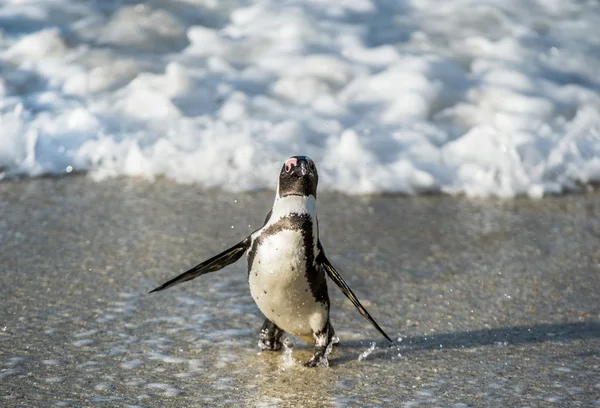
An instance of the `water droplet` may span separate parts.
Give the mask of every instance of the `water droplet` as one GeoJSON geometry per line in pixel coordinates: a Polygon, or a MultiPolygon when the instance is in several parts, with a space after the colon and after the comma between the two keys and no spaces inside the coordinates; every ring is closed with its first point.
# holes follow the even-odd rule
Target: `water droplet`
{"type": "Polygon", "coordinates": [[[367,357],[375,350],[376,344],[375,342],[372,342],[369,348],[361,353],[358,358],[358,361],[361,361],[367,357]]]}

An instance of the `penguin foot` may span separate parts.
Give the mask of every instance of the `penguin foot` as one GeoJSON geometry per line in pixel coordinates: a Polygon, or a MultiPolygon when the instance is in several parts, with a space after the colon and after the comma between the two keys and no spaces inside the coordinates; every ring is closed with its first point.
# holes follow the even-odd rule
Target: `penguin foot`
{"type": "Polygon", "coordinates": [[[267,339],[267,340],[263,339],[259,339],[258,344],[259,348],[263,351],[279,351],[282,347],[282,343],[280,342],[275,342],[267,339]]]}
{"type": "Polygon", "coordinates": [[[282,334],[286,333],[273,323],[270,320],[266,319],[259,333],[258,346],[263,351],[277,351],[281,349],[283,345],[281,340],[282,334]]]}
{"type": "Polygon", "coordinates": [[[329,362],[327,356],[322,353],[319,356],[319,353],[317,353],[311,357],[304,365],[306,367],[329,367],[329,362]]]}
{"type": "Polygon", "coordinates": [[[314,333],[313,335],[315,339],[316,348],[315,353],[304,365],[307,367],[329,367],[328,355],[329,355],[334,345],[340,341],[334,334],[334,329],[328,321],[326,328],[318,333],[314,333]]]}

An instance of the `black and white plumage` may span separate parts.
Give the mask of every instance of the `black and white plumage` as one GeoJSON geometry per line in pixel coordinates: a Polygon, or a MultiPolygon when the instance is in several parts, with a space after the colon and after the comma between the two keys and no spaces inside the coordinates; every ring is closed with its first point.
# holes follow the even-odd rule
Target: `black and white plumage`
{"type": "Polygon", "coordinates": [[[257,305],[266,318],[259,335],[259,346],[264,350],[278,350],[282,347],[281,336],[287,332],[315,345],[315,353],[305,365],[310,366],[328,366],[327,352],[332,345],[334,331],[329,319],[330,303],[327,288],[326,276],[333,280],[359,311],[387,340],[392,341],[364,308],[341,276],[328,260],[319,239],[316,205],[318,175],[314,162],[306,156],[293,156],[285,162],[280,173],[276,198],[263,226],[239,243],[156,288],[152,292],[164,290],[176,284],[191,280],[201,275],[219,270],[233,263],[246,253],[248,262],[248,278],[251,294],[257,305]]]}

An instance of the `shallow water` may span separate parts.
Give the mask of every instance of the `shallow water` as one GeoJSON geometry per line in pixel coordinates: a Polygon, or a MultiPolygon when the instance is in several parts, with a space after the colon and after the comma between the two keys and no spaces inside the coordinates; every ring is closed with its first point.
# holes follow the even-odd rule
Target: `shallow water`
{"type": "Polygon", "coordinates": [[[443,197],[349,197],[323,193],[318,204],[322,240],[329,256],[375,318],[396,342],[389,347],[331,283],[332,321],[341,342],[331,353],[329,369],[307,369],[300,364],[310,357],[311,349],[294,338],[293,353],[259,353],[255,342],[262,319],[249,294],[244,262],[158,294],[146,294],[157,284],[235,242],[259,226],[274,197],[272,192],[231,194],[178,185],[162,180],[152,184],[129,179],[95,183],[84,177],[43,179],[0,184],[0,305],[0,403],[3,407],[108,405],[113,406],[422,406],[600,406],[600,294],[599,277],[600,196],[596,194],[551,197],[541,201],[517,200],[504,202],[443,197]]]}

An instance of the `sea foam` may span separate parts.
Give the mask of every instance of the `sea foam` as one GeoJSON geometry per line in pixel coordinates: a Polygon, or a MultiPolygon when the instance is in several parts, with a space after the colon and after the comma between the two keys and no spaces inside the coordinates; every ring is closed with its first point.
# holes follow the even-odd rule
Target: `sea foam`
{"type": "Polygon", "coordinates": [[[474,196],[541,196],[600,181],[600,5],[596,2],[490,0],[480,1],[386,0],[332,1],[318,0],[259,0],[236,2],[197,0],[132,5],[128,2],[72,2],[68,0],[4,0],[0,6],[0,178],[86,171],[97,180],[118,176],[133,176],[151,180],[161,175],[178,182],[238,191],[275,187],[275,178],[282,161],[291,154],[308,154],[319,166],[321,188],[355,194],[386,192],[416,193],[437,191],[474,196]]]}

